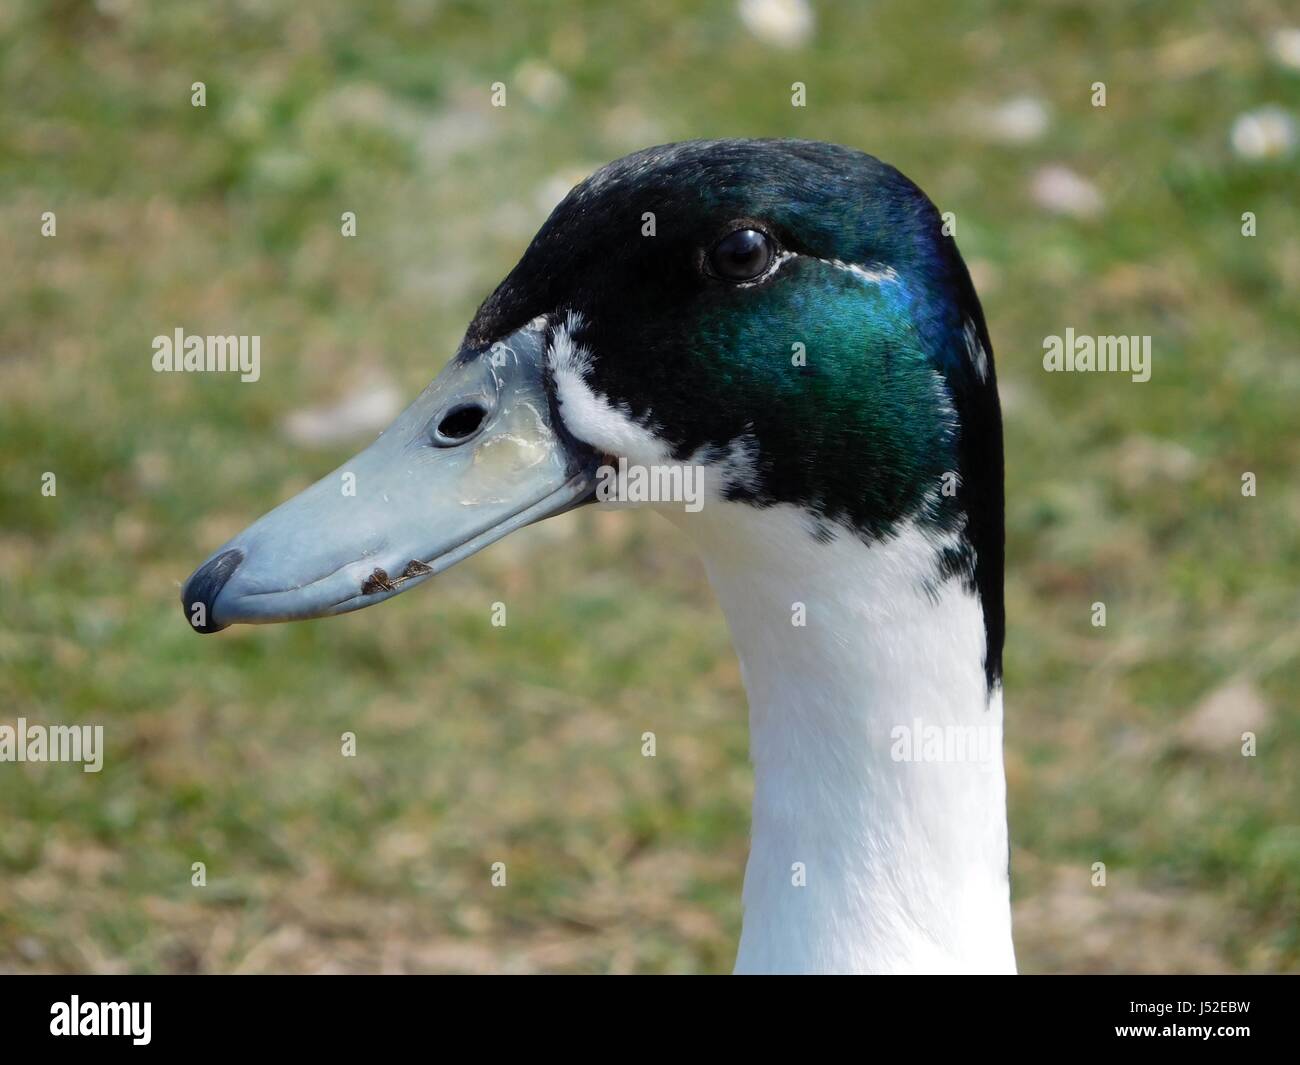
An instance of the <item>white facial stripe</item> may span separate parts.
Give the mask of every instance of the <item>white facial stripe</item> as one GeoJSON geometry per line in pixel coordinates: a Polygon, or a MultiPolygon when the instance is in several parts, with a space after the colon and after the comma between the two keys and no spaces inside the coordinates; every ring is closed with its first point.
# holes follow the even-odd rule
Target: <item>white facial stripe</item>
{"type": "MultiPolygon", "coordinates": [[[[590,368],[590,352],[575,342],[574,336],[585,324],[580,314],[571,310],[566,316],[565,321],[556,327],[548,352],[548,359],[553,372],[558,378],[561,374],[582,377],[590,368]]],[[[544,317],[534,320],[544,322],[544,317]]]]}
{"type": "Polygon", "coordinates": [[[548,358],[556,386],[559,411],[567,429],[577,438],[605,453],[625,457],[630,461],[647,465],[661,464],[670,461],[666,445],[654,431],[652,423],[639,424],[625,405],[615,405],[592,391],[585,378],[591,367],[591,353],[574,339],[584,324],[580,315],[570,311],[564,321],[556,326],[548,352],[548,358]]]}
{"type": "Polygon", "coordinates": [[[870,284],[897,283],[899,279],[897,272],[891,267],[887,266],[880,269],[870,268],[857,264],[848,263],[835,259],[824,259],[818,258],[819,261],[841,270],[846,271],[863,281],[870,284]]]}
{"type": "Polygon", "coordinates": [[[556,329],[547,355],[555,382],[560,415],[570,434],[603,452],[647,467],[672,465],[693,466],[708,470],[702,485],[707,500],[723,499],[725,491],[734,488],[756,490],[759,446],[751,430],[721,446],[704,446],[679,463],[672,458],[671,448],[649,414],[639,422],[625,404],[615,404],[594,392],[584,378],[591,365],[591,352],[575,341],[575,333],[583,327],[581,316],[571,311],[556,329]]]}
{"type": "Polygon", "coordinates": [[[866,284],[897,284],[900,277],[893,268],[888,266],[878,269],[846,262],[836,259],[827,259],[815,256],[804,256],[788,251],[782,251],[764,275],[751,281],[740,283],[736,287],[753,287],[767,282],[788,262],[797,258],[804,258],[823,263],[851,274],[866,284]]]}

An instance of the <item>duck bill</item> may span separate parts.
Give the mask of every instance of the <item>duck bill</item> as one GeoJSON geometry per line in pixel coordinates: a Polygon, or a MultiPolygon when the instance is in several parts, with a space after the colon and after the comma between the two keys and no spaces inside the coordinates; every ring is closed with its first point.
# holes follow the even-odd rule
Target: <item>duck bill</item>
{"type": "Polygon", "coordinates": [[[463,350],[371,446],[228,541],[191,575],[181,593],[187,617],[197,632],[214,632],[236,623],[266,623],[341,614],[375,604],[421,583],[517,529],[591,500],[600,456],[563,430],[545,384],[545,330],[529,326],[484,350],[463,350]]]}

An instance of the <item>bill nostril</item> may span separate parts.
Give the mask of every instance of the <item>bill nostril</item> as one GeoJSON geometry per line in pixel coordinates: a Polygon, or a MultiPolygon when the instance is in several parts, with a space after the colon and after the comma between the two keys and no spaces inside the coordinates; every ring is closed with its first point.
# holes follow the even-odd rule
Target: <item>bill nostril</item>
{"type": "Polygon", "coordinates": [[[455,446],[464,442],[476,434],[481,427],[487,415],[486,407],[478,403],[465,403],[455,407],[438,422],[433,436],[435,445],[443,447],[455,446]]]}
{"type": "Polygon", "coordinates": [[[244,551],[232,548],[209,560],[189,577],[182,591],[182,601],[187,619],[197,633],[211,633],[219,631],[228,626],[216,623],[213,614],[213,605],[221,591],[245,558],[244,551]]]}

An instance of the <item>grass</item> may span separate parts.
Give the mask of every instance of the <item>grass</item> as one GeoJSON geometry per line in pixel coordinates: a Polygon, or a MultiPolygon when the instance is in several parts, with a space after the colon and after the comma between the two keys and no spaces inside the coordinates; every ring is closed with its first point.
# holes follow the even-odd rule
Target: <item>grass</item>
{"type": "Polygon", "coordinates": [[[214,546],[357,449],[355,439],[311,450],[283,439],[282,419],[384,371],[412,396],[455,349],[464,325],[569,184],[605,161],[647,144],[696,136],[783,135],[847,142],[894,162],[958,217],[958,241],[978,277],[1004,388],[1008,460],[1007,750],[1018,954],[1026,971],[1300,971],[1300,803],[1297,651],[1300,269],[1295,158],[1252,162],[1233,155],[1228,134],[1238,113],[1272,102],[1300,113],[1300,75],[1269,58],[1267,35],[1286,24],[1282,2],[958,4],[923,18],[904,0],[816,5],[817,30],[806,48],[777,50],[746,34],[732,6],[669,2],[627,11],[603,5],[176,3],[17,0],[0,10],[0,722],[104,723],[108,755],[100,775],[65,765],[0,765],[0,968],[21,971],[429,970],[725,971],[734,953],[748,821],[745,699],[723,623],[697,563],[672,528],[643,514],[582,512],[511,538],[419,592],[357,616],[194,639],[177,610],[178,583],[214,546]],[[152,373],[150,340],[175,329],[262,335],[261,382],[152,373]],[[1152,382],[1041,372],[1042,338],[1065,330],[1153,335],[1152,382]],[[1091,220],[1049,213],[1026,192],[1035,171],[1064,164],[1096,184],[1106,208],[1091,220]],[[1026,93],[1045,102],[1051,121],[1037,141],[998,143],[972,115],[1026,93]],[[1193,730],[1216,691],[1227,713],[1208,742],[1193,730]],[[1241,720],[1258,733],[1257,757],[1240,756],[1241,720]],[[807,83],[808,107],[790,107],[791,82],[807,83]],[[358,213],[357,238],[339,236],[344,210],[358,213]],[[508,107],[488,106],[494,81],[508,84],[508,107]],[[494,861],[508,864],[507,889],[489,885],[494,861]],[[57,237],[40,236],[41,212],[57,213],[57,237]],[[343,732],[357,734],[357,758],[339,756],[343,732]],[[645,730],[658,735],[657,758],[640,757],[645,730]],[[206,82],[207,107],[190,106],[192,82],[206,82]],[[1240,235],[1244,210],[1257,214],[1258,237],[1240,235]],[[1107,82],[1107,107],[1088,103],[1096,80],[1107,82]],[[190,886],[193,862],[206,862],[207,887],[190,886]],[[508,604],[506,627],[489,624],[493,602],[508,604]],[[1241,496],[1242,472],[1257,474],[1258,495],[1241,496]],[[43,472],[57,473],[57,496],[41,496],[43,472]]]}

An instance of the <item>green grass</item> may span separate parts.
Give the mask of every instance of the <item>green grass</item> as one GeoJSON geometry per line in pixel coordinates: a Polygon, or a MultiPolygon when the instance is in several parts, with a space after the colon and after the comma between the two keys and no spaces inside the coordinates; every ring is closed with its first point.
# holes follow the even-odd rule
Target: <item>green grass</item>
{"type": "Polygon", "coordinates": [[[738,930],[749,798],[744,696],[722,618],[684,541],[649,515],[583,513],[519,534],[418,592],[358,616],[195,639],[177,609],[178,582],[223,539],[355,450],[356,440],[315,451],[285,442],[279,424],[291,410],[340,398],[350,381],[382,366],[412,396],[452,353],[477,303],[513,263],[566,182],[648,143],[699,136],[786,135],[840,141],[889,159],[958,216],[958,242],[977,273],[1004,387],[1008,460],[1007,748],[1018,952],[1025,970],[1300,970],[1300,765],[1298,581],[1300,252],[1296,159],[1248,163],[1228,143],[1234,116],[1272,101],[1300,114],[1300,76],[1268,57],[1268,31],[1286,24],[1282,2],[961,4],[923,16],[906,0],[816,5],[818,30],[806,49],[778,51],[746,35],[731,4],[598,5],[186,3],[17,0],[0,15],[0,722],[104,723],[109,751],[98,776],[64,765],[0,765],[0,968],[27,971],[425,970],[716,971],[729,967],[738,930]],[[260,383],[151,372],[151,337],[174,329],[262,335],[260,383]],[[1042,373],[1042,337],[1064,331],[1153,335],[1153,381],[1042,373]],[[1187,721],[1208,693],[1243,682],[1262,706],[1257,757],[1186,740],[1187,721]],[[1096,183],[1107,207],[1090,222],[1047,214],[1025,191],[1037,167],[1065,164],[1096,183]],[[982,137],[971,111],[1023,93],[1041,97],[1052,116],[1042,139],[1013,146],[982,137]],[[537,63],[560,75],[559,98],[527,98],[537,63]],[[509,106],[487,106],[492,81],[508,83],[509,106]],[[358,237],[339,236],[342,211],[358,212],[358,237]],[[1088,105],[1094,80],[1107,81],[1108,107],[1088,105]],[[788,105],[794,80],[808,84],[808,107],[788,105]],[[1258,215],[1258,237],[1239,235],[1243,210],[1258,215]],[[358,757],[340,757],[342,732],[357,733],[358,757]],[[489,886],[494,861],[507,862],[508,887],[489,886]],[[1107,863],[1107,888],[1088,885],[1094,861],[1107,863]],[[190,83],[202,80],[209,106],[190,107],[190,83]],[[207,863],[207,888],[190,886],[192,862],[207,863]],[[657,732],[658,757],[640,757],[645,730],[657,732]],[[493,602],[508,603],[509,625],[490,626],[493,602]],[[58,237],[39,234],[45,210],[57,212],[58,237]],[[42,472],[58,474],[57,497],[40,495],[42,472]],[[1258,496],[1240,496],[1244,470],[1258,475],[1258,496]],[[1096,600],[1108,605],[1104,630],[1088,621],[1096,600]]]}

